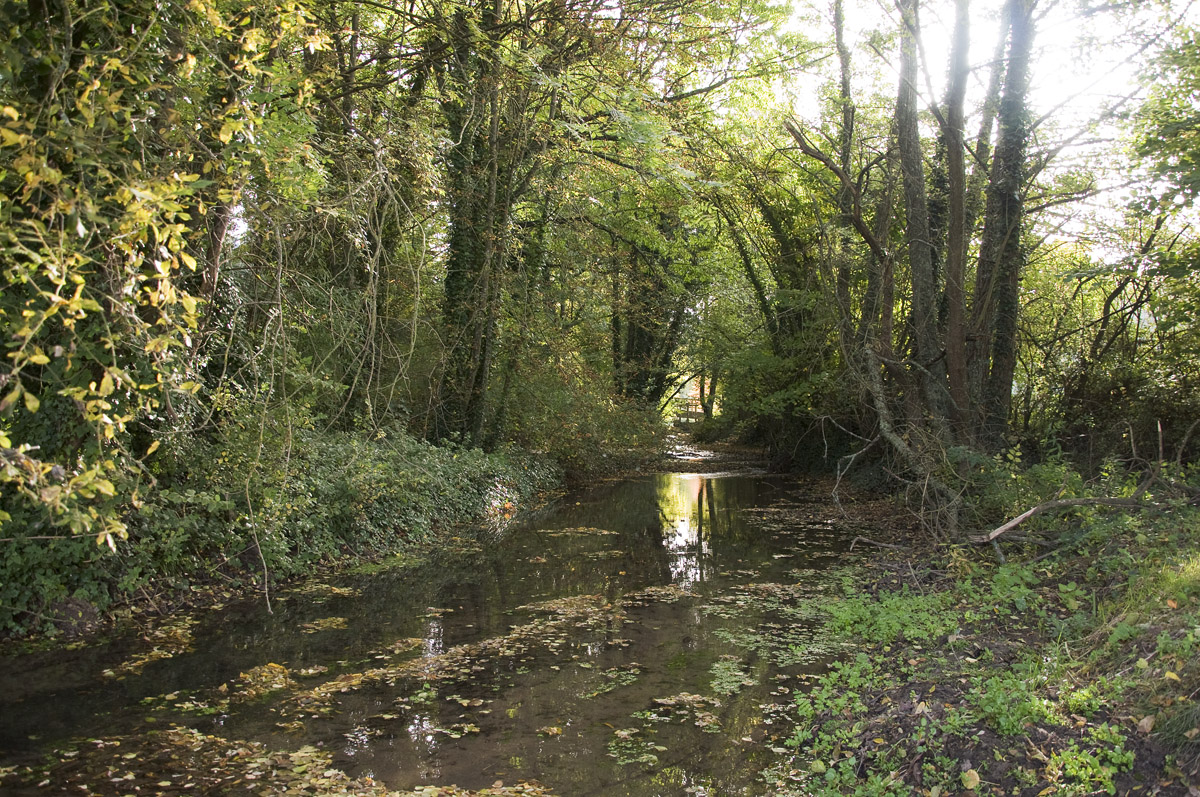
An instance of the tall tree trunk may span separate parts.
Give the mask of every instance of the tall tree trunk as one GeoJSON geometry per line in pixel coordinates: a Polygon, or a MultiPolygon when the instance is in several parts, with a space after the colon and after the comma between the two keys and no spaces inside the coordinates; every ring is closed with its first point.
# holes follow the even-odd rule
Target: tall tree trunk
{"type": "MultiPolygon", "coordinates": [[[[851,54],[845,41],[843,0],[834,0],[834,13],[835,44],[839,62],[839,100],[841,107],[841,126],[839,132],[839,164],[844,173],[850,174],[855,118],[855,110],[851,90],[851,54]]],[[[838,309],[839,326],[843,347],[850,345],[853,334],[853,325],[850,290],[850,257],[839,256],[835,287],[838,309]]],[[[838,196],[839,228],[848,229],[852,227],[853,197],[847,186],[841,186],[838,196]]]]}
{"type": "Polygon", "coordinates": [[[951,416],[957,433],[961,438],[967,431],[967,414],[969,410],[969,395],[967,385],[965,310],[965,268],[968,234],[966,223],[966,177],[964,157],[964,100],[969,69],[967,59],[969,44],[969,0],[955,0],[956,12],[946,104],[945,126],[946,158],[949,200],[948,237],[946,264],[946,297],[947,303],[946,362],[951,405],[951,416]]]}
{"type": "Polygon", "coordinates": [[[750,282],[767,330],[772,352],[778,356],[782,354],[783,349],[777,317],[777,308],[769,296],[754,264],[754,259],[747,240],[739,226],[739,222],[720,199],[716,197],[714,204],[722,218],[726,221],[747,278],[750,282]]]}
{"type": "Polygon", "coordinates": [[[906,236],[912,287],[912,324],[914,343],[913,358],[919,371],[917,378],[920,385],[924,409],[935,422],[945,417],[944,390],[940,376],[944,372],[937,332],[938,287],[936,281],[918,117],[919,101],[917,90],[917,37],[919,29],[919,0],[902,0],[903,25],[901,47],[901,67],[896,109],[897,138],[905,196],[906,236]]]}
{"type": "Polygon", "coordinates": [[[1033,15],[1036,0],[1010,0],[1010,37],[1008,61],[1003,94],[998,111],[999,132],[987,196],[974,301],[973,333],[982,350],[977,350],[976,357],[981,359],[984,351],[990,351],[990,366],[984,383],[982,361],[976,359],[972,389],[977,392],[982,413],[978,421],[978,431],[987,444],[994,447],[1000,445],[1007,424],[1016,359],[1016,339],[1019,303],[1018,290],[1024,255],[1021,244],[1025,163],[1029,133],[1027,102],[1030,57],[1035,31],[1033,15]]]}
{"type": "Polygon", "coordinates": [[[1005,54],[1009,37],[1012,3],[1007,3],[1002,14],[1000,29],[992,60],[988,85],[981,109],[979,132],[972,150],[973,162],[967,188],[965,225],[969,234],[974,233],[983,204],[984,192],[988,179],[991,154],[991,137],[996,118],[1005,71],[1005,54]]]}

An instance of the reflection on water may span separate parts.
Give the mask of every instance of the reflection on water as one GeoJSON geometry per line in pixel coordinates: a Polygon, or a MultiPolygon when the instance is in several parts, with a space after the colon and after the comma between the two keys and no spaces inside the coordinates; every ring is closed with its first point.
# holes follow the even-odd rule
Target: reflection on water
{"type": "MultiPolygon", "coordinates": [[[[369,775],[399,790],[438,783],[479,789],[499,780],[537,779],[563,795],[762,794],[754,775],[770,758],[772,727],[763,721],[763,704],[787,699],[789,679],[809,667],[802,656],[784,657],[788,645],[764,642],[765,627],[796,629],[801,620],[786,613],[815,571],[836,561],[846,546],[832,525],[805,520],[822,500],[788,479],[746,475],[657,474],[613,484],[565,500],[554,510],[477,547],[445,553],[427,566],[339,580],[343,592],[320,602],[305,594],[283,600],[271,616],[256,602],[205,620],[196,628],[194,651],[148,665],[142,673],[117,684],[55,677],[56,672],[97,672],[128,650],[119,646],[39,661],[15,660],[0,669],[0,748],[14,751],[35,746],[27,736],[39,731],[46,740],[70,735],[139,733],[145,720],[144,698],[184,689],[203,697],[267,661],[323,673],[302,682],[306,690],[327,679],[420,660],[414,674],[364,680],[337,693],[332,716],[303,719],[301,731],[284,734],[276,724],[287,712],[286,693],[262,703],[230,706],[219,718],[185,717],[181,720],[206,731],[293,749],[307,743],[338,751],[336,763],[354,776],[369,775]],[[714,665],[733,661],[755,684],[731,696],[713,691],[714,665]],[[663,700],[687,693],[720,705],[651,720],[663,700]],[[563,599],[592,595],[598,614],[555,614],[563,599]],[[626,763],[616,732],[648,743],[641,763],[626,763]],[[335,615],[347,626],[304,635],[298,627],[335,615]]],[[[182,721],[160,700],[158,723],[182,721]]]]}
{"type": "Polygon", "coordinates": [[[710,560],[712,539],[728,536],[735,523],[740,497],[736,480],[728,477],[713,477],[697,474],[661,474],[656,476],[659,510],[664,522],[664,547],[673,558],[669,564],[672,580],[680,584],[694,584],[705,579],[705,566],[710,560]]]}

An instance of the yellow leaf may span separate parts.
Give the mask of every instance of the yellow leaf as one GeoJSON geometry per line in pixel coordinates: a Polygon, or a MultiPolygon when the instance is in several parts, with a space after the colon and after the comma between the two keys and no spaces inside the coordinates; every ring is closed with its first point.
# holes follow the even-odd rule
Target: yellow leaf
{"type": "Polygon", "coordinates": [[[979,786],[981,779],[979,775],[975,769],[970,769],[963,773],[962,774],[961,779],[964,786],[969,790],[974,790],[979,786]]]}
{"type": "Polygon", "coordinates": [[[152,454],[159,448],[160,444],[160,440],[154,440],[150,445],[145,453],[145,456],[148,456],[152,454]]]}
{"type": "Polygon", "coordinates": [[[40,401],[36,395],[27,391],[24,394],[24,402],[27,410],[31,413],[36,413],[40,407],[40,401]]]}
{"type": "Polygon", "coordinates": [[[22,389],[21,385],[19,384],[2,400],[0,400],[0,413],[8,413],[15,404],[21,393],[22,389]]]}
{"type": "Polygon", "coordinates": [[[1175,672],[1167,671],[1164,676],[1166,678],[1169,680],[1177,681],[1177,682],[1181,680],[1179,676],[1175,672]]]}
{"type": "Polygon", "coordinates": [[[39,365],[44,365],[50,362],[49,358],[43,353],[39,352],[38,352],[28,358],[28,362],[39,365]]]}
{"type": "Polygon", "coordinates": [[[194,271],[197,266],[197,262],[194,257],[185,251],[179,251],[179,258],[188,269],[194,271]]]}
{"type": "Polygon", "coordinates": [[[98,391],[99,395],[103,396],[107,396],[113,393],[115,388],[113,379],[109,373],[107,371],[102,378],[98,391]]]}
{"type": "Polygon", "coordinates": [[[880,737],[873,738],[873,742],[881,745],[886,743],[886,740],[880,737]]]}

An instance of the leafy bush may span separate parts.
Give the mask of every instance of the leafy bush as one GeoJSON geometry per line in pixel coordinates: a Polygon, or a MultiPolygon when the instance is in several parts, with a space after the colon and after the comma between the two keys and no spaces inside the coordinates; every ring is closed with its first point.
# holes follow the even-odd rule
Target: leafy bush
{"type": "Polygon", "coordinates": [[[508,410],[506,434],[524,449],[546,453],[556,460],[571,480],[577,481],[630,468],[636,465],[647,452],[661,448],[666,428],[656,409],[613,399],[596,378],[538,369],[530,364],[520,384],[513,387],[515,395],[508,410]]]}
{"type": "Polygon", "coordinates": [[[14,634],[49,625],[53,604],[71,596],[103,609],[148,584],[183,587],[212,578],[218,572],[234,580],[260,579],[264,568],[274,579],[309,572],[314,564],[350,554],[368,555],[391,553],[431,536],[441,526],[509,514],[533,492],[553,486],[561,474],[552,463],[514,450],[494,453],[430,445],[395,429],[369,440],[354,432],[320,431],[304,425],[292,426],[268,418],[252,429],[228,420],[216,440],[187,442],[163,457],[160,487],[126,511],[129,540],[118,543],[115,555],[97,547],[92,537],[9,542],[0,551],[0,629],[14,634]]]}
{"type": "Polygon", "coordinates": [[[1046,767],[1046,776],[1051,783],[1059,787],[1055,793],[1070,795],[1093,794],[1101,790],[1109,794],[1117,794],[1114,777],[1117,773],[1131,769],[1134,762],[1134,753],[1124,748],[1124,738],[1120,731],[1106,724],[1088,730],[1090,746],[1095,745],[1095,750],[1082,748],[1075,741],[1065,749],[1052,754],[1046,767]]]}

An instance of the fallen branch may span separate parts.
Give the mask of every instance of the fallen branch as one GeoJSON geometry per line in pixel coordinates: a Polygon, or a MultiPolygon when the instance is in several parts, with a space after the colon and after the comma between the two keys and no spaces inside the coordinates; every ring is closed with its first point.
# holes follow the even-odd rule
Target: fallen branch
{"type": "Polygon", "coordinates": [[[861,541],[881,548],[885,548],[895,550],[906,550],[905,546],[878,542],[862,536],[857,536],[851,541],[850,550],[852,551],[855,544],[861,541]]]}
{"type": "Polygon", "coordinates": [[[1078,506],[1109,506],[1133,509],[1142,509],[1159,506],[1159,504],[1137,498],[1113,498],[1094,497],[1090,498],[1056,499],[1037,505],[985,535],[971,536],[970,541],[980,544],[988,543],[1033,517],[1054,509],[1078,506]]]}

